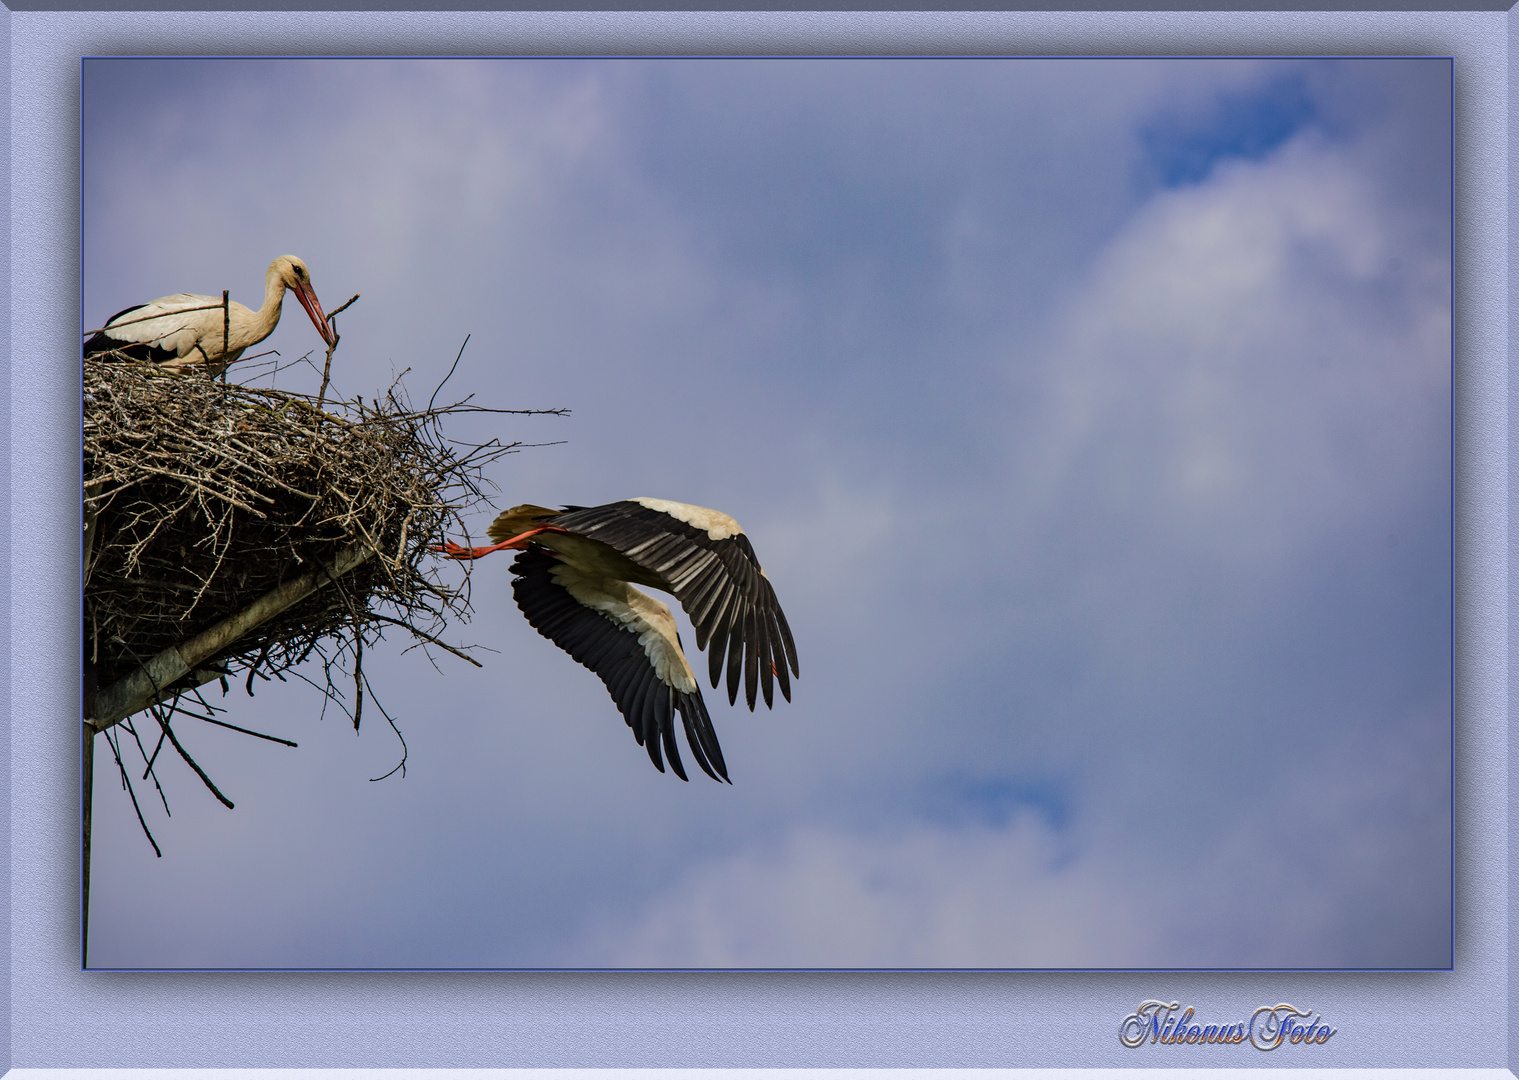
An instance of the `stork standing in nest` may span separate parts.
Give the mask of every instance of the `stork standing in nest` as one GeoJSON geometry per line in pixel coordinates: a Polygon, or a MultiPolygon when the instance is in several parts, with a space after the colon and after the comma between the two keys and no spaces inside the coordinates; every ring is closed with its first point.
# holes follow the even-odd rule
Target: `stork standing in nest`
{"type": "Polygon", "coordinates": [[[235,301],[225,306],[219,297],[177,293],[121,311],[83,344],[83,355],[113,354],[172,368],[203,368],[213,375],[219,374],[248,348],[269,337],[279,322],[283,298],[287,289],[294,292],[329,349],[336,343],[335,335],[313,289],[305,262],[288,254],[274,260],[267,271],[264,303],[257,312],[235,301]]]}
{"type": "Polygon", "coordinates": [[[772,708],[774,685],[790,701],[789,676],[800,675],[792,633],[746,534],[732,517],[714,510],[666,500],[641,498],[588,508],[571,506],[559,511],[532,505],[516,506],[498,516],[488,531],[495,544],[470,549],[450,542],[434,549],[462,561],[506,549],[521,551],[512,566],[514,598],[531,625],[599,677],[656,768],[664,772],[661,746],[677,776],[686,779],[675,741],[673,715],[680,712],[689,745],[700,767],[714,779],[729,779],[698,681],[683,651],[672,613],[666,605],[634,587],[634,583],[673,594],[691,619],[699,649],[708,649],[711,686],[718,687],[725,658],[730,705],[736,702],[741,676],[751,712],[759,690],[772,708]]]}

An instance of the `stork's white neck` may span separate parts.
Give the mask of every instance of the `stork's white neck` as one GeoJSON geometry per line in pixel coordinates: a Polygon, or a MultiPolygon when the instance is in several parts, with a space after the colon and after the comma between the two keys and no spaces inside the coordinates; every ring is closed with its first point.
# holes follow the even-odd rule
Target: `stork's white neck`
{"type": "Polygon", "coordinates": [[[266,275],[266,289],[263,304],[257,312],[253,312],[251,320],[244,326],[233,325],[230,344],[232,349],[245,348],[262,340],[271,334],[278,323],[281,315],[282,303],[287,287],[277,261],[269,269],[266,275]]]}

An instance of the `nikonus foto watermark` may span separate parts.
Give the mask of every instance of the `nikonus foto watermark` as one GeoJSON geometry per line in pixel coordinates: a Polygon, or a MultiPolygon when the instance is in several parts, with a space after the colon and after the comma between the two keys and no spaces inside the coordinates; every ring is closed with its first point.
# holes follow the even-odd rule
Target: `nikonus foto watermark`
{"type": "Polygon", "coordinates": [[[1179,1001],[1146,1000],[1123,1020],[1120,1029],[1120,1041],[1125,1047],[1136,1048],[1146,1044],[1250,1044],[1259,1050],[1271,1051],[1283,1044],[1323,1045],[1338,1031],[1312,1012],[1286,1003],[1257,1008],[1246,1021],[1227,1024],[1199,1024],[1193,1022],[1194,1011],[1190,1006],[1182,1013],[1179,1001]]]}

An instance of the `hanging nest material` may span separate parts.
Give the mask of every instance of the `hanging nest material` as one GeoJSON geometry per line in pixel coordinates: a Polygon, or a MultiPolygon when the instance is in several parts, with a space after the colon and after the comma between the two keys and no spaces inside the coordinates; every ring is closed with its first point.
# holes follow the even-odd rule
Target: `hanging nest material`
{"type": "MultiPolygon", "coordinates": [[[[467,593],[444,585],[433,572],[427,546],[449,531],[462,531],[458,513],[481,498],[482,468],[522,444],[457,445],[442,432],[444,418],[462,412],[557,412],[561,410],[483,410],[464,401],[440,408],[413,409],[397,385],[378,400],[318,404],[301,394],[221,383],[200,373],[177,375],[143,363],[84,362],[84,440],[85,522],[84,647],[89,700],[134,679],[149,679],[158,701],[220,676],[278,676],[310,658],[321,661],[329,698],[336,701],[334,668],[355,680],[347,708],[357,726],[362,699],[362,651],[388,628],[402,628],[418,640],[458,652],[438,639],[452,616],[467,616],[467,593]],[[159,680],[152,659],[193,640],[212,641],[213,653],[187,660],[189,671],[159,680]],[[240,633],[238,622],[257,604],[300,592],[303,581],[309,588],[302,599],[240,633]]],[[[87,714],[101,727],[113,718],[88,709],[87,714]]]]}

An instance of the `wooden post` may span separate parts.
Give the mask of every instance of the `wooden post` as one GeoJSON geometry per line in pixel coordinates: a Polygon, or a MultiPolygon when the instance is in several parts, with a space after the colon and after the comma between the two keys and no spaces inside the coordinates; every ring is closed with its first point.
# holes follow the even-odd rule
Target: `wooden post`
{"type": "MultiPolygon", "coordinates": [[[[86,686],[84,694],[82,804],[82,899],[83,907],[81,963],[87,968],[94,735],[180,691],[165,688],[186,679],[197,686],[220,676],[220,672],[198,668],[202,664],[259,625],[366,561],[373,549],[354,547],[341,551],[330,567],[319,567],[269,592],[241,611],[179,645],[170,647],[109,687],[86,686]]],[[[94,514],[87,510],[87,546],[93,538],[94,514]]],[[[91,552],[86,547],[86,567],[91,552]]]]}
{"type": "MultiPolygon", "coordinates": [[[[82,694],[84,719],[82,725],[82,780],[81,811],[82,815],[81,888],[82,916],[81,967],[88,968],[88,939],[90,892],[94,736],[97,730],[87,719],[94,707],[95,683],[95,665],[83,648],[85,637],[81,625],[81,639],[83,667],[82,694]]],[[[83,517],[82,581],[88,580],[97,530],[98,512],[90,500],[100,495],[104,487],[102,480],[86,484],[83,517]]]]}
{"type": "Polygon", "coordinates": [[[93,764],[94,737],[97,729],[85,721],[82,725],[83,736],[82,751],[82,929],[81,966],[88,969],[88,946],[90,895],[93,764]]]}
{"type": "Polygon", "coordinates": [[[104,730],[174,692],[165,689],[188,675],[204,684],[219,675],[198,667],[266,621],[366,561],[373,553],[371,548],[352,547],[341,551],[330,567],[319,567],[272,590],[241,611],[188,640],[161,652],[115,683],[97,690],[87,721],[97,730],[104,730]]]}

